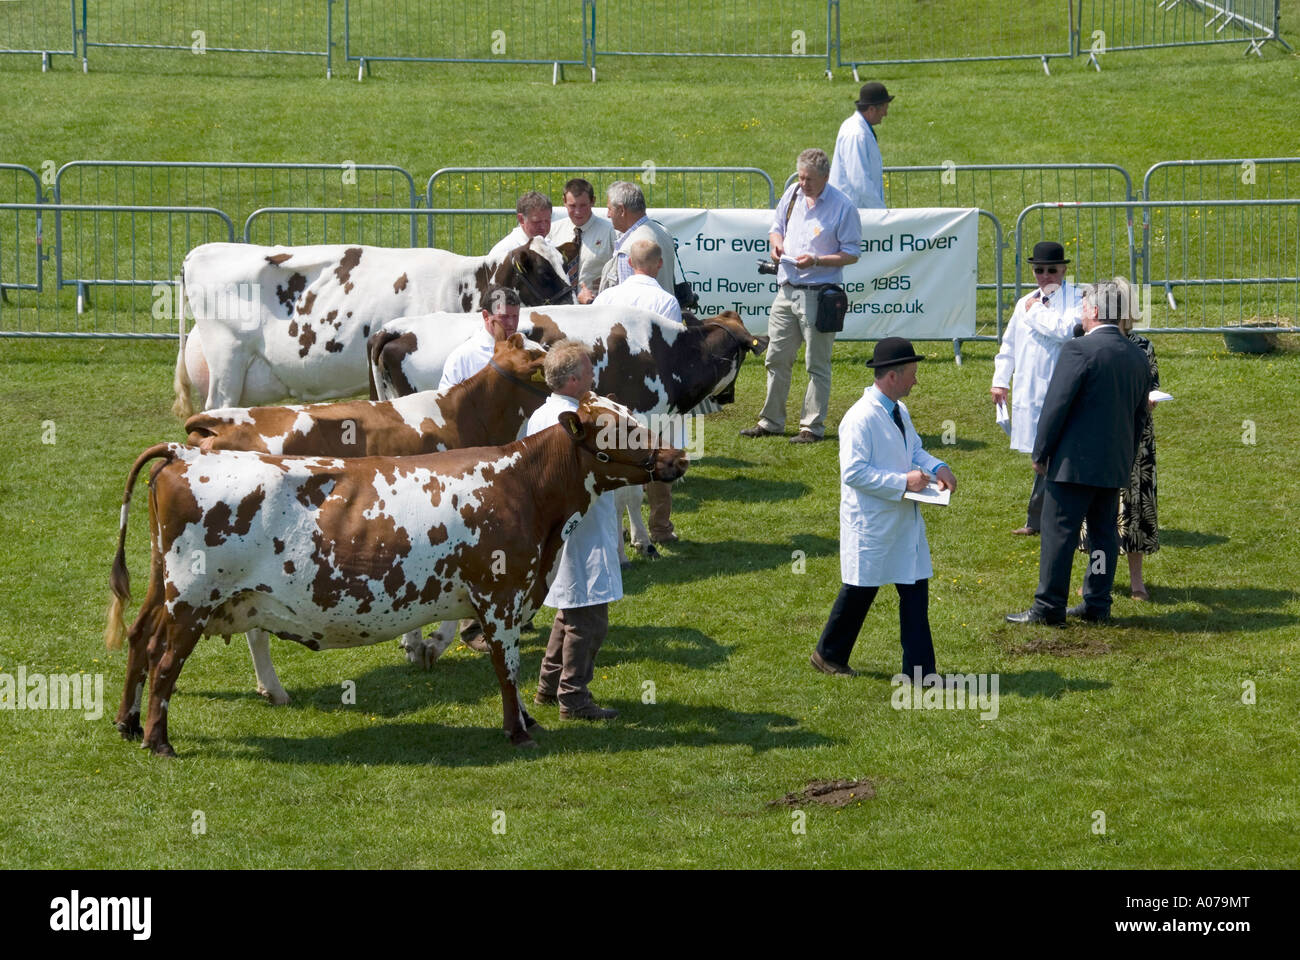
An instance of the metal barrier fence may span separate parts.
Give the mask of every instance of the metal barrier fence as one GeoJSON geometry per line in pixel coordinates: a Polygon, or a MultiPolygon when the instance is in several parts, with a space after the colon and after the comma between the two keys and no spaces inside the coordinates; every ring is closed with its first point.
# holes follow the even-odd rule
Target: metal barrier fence
{"type": "MultiPolygon", "coordinates": [[[[71,202],[179,206],[206,206],[221,209],[237,222],[259,207],[281,203],[329,206],[372,206],[386,203],[399,207],[415,207],[419,201],[413,178],[401,167],[379,164],[242,163],[121,161],[73,161],[60,168],[55,177],[54,197],[56,203],[71,202]]],[[[416,224],[412,219],[406,236],[392,235],[380,241],[386,245],[418,245],[416,224]]],[[[59,287],[86,281],[65,278],[62,259],[56,256],[57,282],[59,287]]],[[[61,218],[56,216],[56,255],[63,251],[61,218]]]]}
{"type": "Polygon", "coordinates": [[[245,53],[297,57],[319,57],[325,60],[327,77],[332,76],[333,16],[334,0],[315,0],[309,4],[292,0],[94,0],[81,0],[83,69],[89,70],[89,48],[137,48],[184,51],[196,56],[211,53],[245,53]]]}
{"type": "MultiPolygon", "coordinates": [[[[0,298],[4,297],[7,290],[41,290],[43,282],[43,211],[37,206],[35,209],[13,209],[12,234],[8,229],[0,230],[0,298]],[[26,257],[30,257],[34,274],[30,280],[24,280],[26,257]],[[25,222],[24,213],[29,214],[30,223],[25,222]],[[4,242],[7,238],[9,242],[7,249],[4,242]]],[[[15,204],[25,203],[28,196],[38,205],[45,201],[39,177],[35,171],[23,165],[3,163],[0,167],[0,200],[12,199],[15,204]]]]}
{"type": "Polygon", "coordinates": [[[857,67],[865,65],[1027,59],[1038,59],[1049,74],[1048,60],[1074,56],[1075,30],[1071,0],[1027,0],[1011,5],[1002,0],[965,0],[942,9],[920,9],[914,0],[830,0],[828,17],[833,21],[835,65],[852,67],[855,81],[860,80],[857,67]]]}
{"type": "Polygon", "coordinates": [[[1262,56],[1261,47],[1269,40],[1276,40],[1291,49],[1279,35],[1280,0],[1146,0],[1079,0],[1077,50],[1081,55],[1086,47],[1092,64],[1100,69],[1098,58],[1108,52],[1117,51],[1236,42],[1246,44],[1245,55],[1254,52],[1262,56]]]}
{"type": "Polygon", "coordinates": [[[532,189],[548,195],[556,206],[563,205],[563,186],[570,178],[581,177],[592,183],[595,190],[595,207],[602,207],[607,187],[618,179],[636,182],[644,194],[649,207],[774,207],[776,198],[773,180],[764,170],[752,167],[657,166],[650,163],[640,166],[552,167],[450,167],[437,170],[429,179],[426,189],[426,203],[431,207],[513,208],[519,196],[532,189]]]}
{"type": "Polygon", "coordinates": [[[560,80],[563,65],[590,65],[595,80],[591,44],[595,0],[482,0],[473,4],[419,0],[344,0],[344,61],[358,63],[358,80],[362,79],[372,61],[553,64],[553,82],[560,80]]]}
{"type": "MultiPolygon", "coordinates": [[[[431,210],[412,205],[398,208],[374,207],[324,207],[294,206],[266,207],[253,211],[245,221],[242,238],[245,242],[263,245],[297,245],[346,243],[385,246],[407,246],[405,240],[409,237],[411,247],[430,246],[431,210]],[[276,230],[277,220],[281,221],[280,229],[276,230]],[[402,243],[393,242],[401,236],[402,243]]],[[[496,239],[510,231],[508,226],[496,239]]]]}
{"type": "MultiPolygon", "coordinates": [[[[206,207],[72,204],[0,203],[0,222],[8,223],[8,212],[56,215],[66,226],[62,261],[78,290],[75,315],[58,302],[58,290],[41,295],[37,290],[22,290],[0,309],[0,336],[175,336],[176,324],[171,304],[185,255],[200,243],[235,240],[233,223],[223,211],[206,207]],[[108,288],[98,295],[94,319],[82,318],[90,287],[108,288]]],[[[5,246],[5,233],[0,231],[0,250],[5,246]]]]}
{"type": "Polygon", "coordinates": [[[77,51],[77,0],[28,0],[21,3],[16,2],[0,3],[0,54],[41,55],[42,73],[50,68],[52,55],[75,56],[77,51]]]}
{"type": "MultiPolygon", "coordinates": [[[[1122,220],[1131,221],[1135,209],[1142,209],[1145,237],[1141,245],[1149,252],[1146,264],[1151,286],[1163,289],[1166,300],[1143,303],[1144,320],[1156,332],[1209,333],[1247,321],[1293,320],[1300,315],[1300,199],[1259,200],[1135,201],[1128,202],[1030,205],[1018,217],[1015,236],[1017,260],[1016,297],[1022,286],[1019,264],[1029,245],[1023,225],[1038,213],[1063,211],[1065,215],[1094,221],[1093,231],[1102,231],[1098,219],[1110,223],[1112,248],[1121,246],[1126,236],[1116,225],[1122,220]],[[1176,314],[1200,319],[1200,325],[1169,323],[1176,314]]],[[[1070,271],[1084,280],[1122,272],[1096,266],[1086,273],[1073,264],[1070,271]]]]}
{"type": "Polygon", "coordinates": [[[754,3],[743,0],[714,0],[697,3],[648,3],[631,0],[600,0],[592,3],[595,16],[593,56],[649,56],[738,58],[821,59],[829,72],[831,65],[830,51],[833,44],[829,4],[820,0],[788,0],[784,3],[754,3]]]}

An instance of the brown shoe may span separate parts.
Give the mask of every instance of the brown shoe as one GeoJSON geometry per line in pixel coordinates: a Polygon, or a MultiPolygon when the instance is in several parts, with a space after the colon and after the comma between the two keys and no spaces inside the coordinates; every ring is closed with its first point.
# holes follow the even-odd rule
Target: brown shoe
{"type": "Polygon", "coordinates": [[[754,427],[739,431],[740,436],[755,438],[770,436],[781,436],[779,432],[767,430],[760,425],[754,427]]]}
{"type": "Polygon", "coordinates": [[[1027,526],[1023,526],[1023,527],[1013,530],[1011,534],[1021,536],[1036,536],[1040,534],[1040,530],[1027,526]]]}
{"type": "Polygon", "coordinates": [[[810,658],[811,665],[817,670],[828,675],[857,676],[857,672],[846,665],[842,665],[825,660],[815,649],[810,658]]]}
{"type": "Polygon", "coordinates": [[[618,717],[620,712],[611,708],[602,708],[593,701],[589,702],[581,707],[571,710],[562,706],[560,708],[559,715],[561,720],[571,720],[578,719],[592,721],[610,720],[618,717]]]}
{"type": "Polygon", "coordinates": [[[790,438],[789,442],[794,443],[804,444],[820,442],[823,438],[814,434],[810,431],[805,429],[800,431],[798,434],[790,438]]]}
{"type": "Polygon", "coordinates": [[[555,705],[559,702],[555,694],[548,694],[544,693],[539,689],[533,698],[533,702],[538,705],[544,705],[548,706],[555,705]]]}

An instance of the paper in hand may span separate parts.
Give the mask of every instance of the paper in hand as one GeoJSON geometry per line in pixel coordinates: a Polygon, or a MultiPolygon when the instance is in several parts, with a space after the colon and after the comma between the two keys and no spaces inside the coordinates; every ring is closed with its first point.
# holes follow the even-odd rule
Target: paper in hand
{"type": "Polygon", "coordinates": [[[1158,403],[1173,399],[1173,395],[1160,390],[1151,390],[1149,394],[1149,401],[1153,403],[1158,403]]]}
{"type": "Polygon", "coordinates": [[[996,405],[995,417],[997,425],[1002,428],[1009,437],[1011,433],[1011,421],[1009,413],[1005,403],[1000,401],[996,405]]]}
{"type": "Polygon", "coordinates": [[[947,488],[940,489],[936,480],[931,479],[926,488],[918,492],[908,491],[904,492],[904,499],[910,499],[918,502],[945,506],[950,504],[951,490],[947,488]]]}

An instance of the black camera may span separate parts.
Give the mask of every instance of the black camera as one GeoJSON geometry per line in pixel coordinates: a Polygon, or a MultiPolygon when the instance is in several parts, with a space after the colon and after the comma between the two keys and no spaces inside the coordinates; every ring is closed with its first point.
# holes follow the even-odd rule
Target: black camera
{"type": "Polygon", "coordinates": [[[759,274],[774,275],[778,274],[778,263],[769,259],[757,259],[758,268],[759,274]]]}

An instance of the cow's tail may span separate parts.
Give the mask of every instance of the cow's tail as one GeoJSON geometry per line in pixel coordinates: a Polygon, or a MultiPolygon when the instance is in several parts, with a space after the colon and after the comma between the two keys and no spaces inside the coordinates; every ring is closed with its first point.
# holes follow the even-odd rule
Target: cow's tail
{"type": "Polygon", "coordinates": [[[179,419],[184,421],[195,413],[192,398],[192,383],[189,377],[185,357],[187,340],[186,335],[185,298],[183,274],[181,288],[178,298],[179,304],[179,346],[173,384],[175,397],[172,412],[179,419]]]}
{"type": "Polygon", "coordinates": [[[383,351],[389,343],[399,338],[403,334],[386,328],[382,328],[372,333],[367,342],[368,370],[370,397],[372,401],[383,399],[379,394],[375,371],[380,367],[383,351]]]}
{"type": "Polygon", "coordinates": [[[112,595],[108,609],[104,636],[106,648],[110,650],[120,649],[126,630],[124,613],[125,605],[131,601],[129,574],[124,555],[130,502],[137,477],[144,464],[159,457],[174,458],[174,445],[161,442],[145,450],[134,463],[128,476],[121,508],[118,544],[110,575],[110,587],[112,595]]]}

